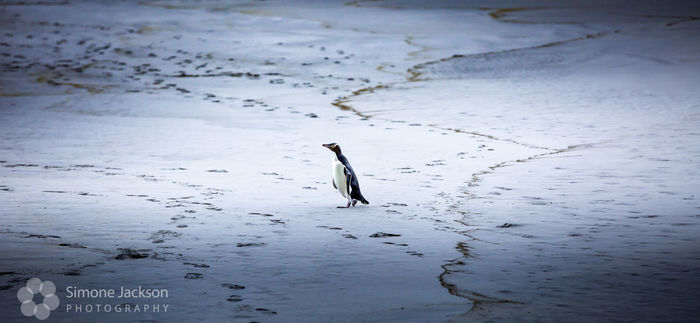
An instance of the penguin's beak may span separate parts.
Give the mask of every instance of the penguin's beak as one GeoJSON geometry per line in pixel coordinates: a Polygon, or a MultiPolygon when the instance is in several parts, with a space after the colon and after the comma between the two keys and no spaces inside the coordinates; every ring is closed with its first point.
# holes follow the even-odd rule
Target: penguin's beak
{"type": "Polygon", "coordinates": [[[325,148],[331,149],[331,146],[333,145],[329,144],[322,144],[323,147],[327,147],[325,148]]]}

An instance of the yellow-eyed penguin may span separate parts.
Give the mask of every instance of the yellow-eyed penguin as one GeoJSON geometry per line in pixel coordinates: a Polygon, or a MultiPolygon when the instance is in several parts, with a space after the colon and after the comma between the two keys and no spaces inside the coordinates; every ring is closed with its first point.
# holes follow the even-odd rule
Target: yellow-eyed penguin
{"type": "Polygon", "coordinates": [[[358,200],[364,204],[370,204],[362,195],[357,177],[346,157],[342,153],[340,147],[336,143],[322,144],[336,154],[332,162],[332,173],[333,185],[340,193],[344,197],[349,201],[345,207],[339,205],[339,208],[348,208],[352,205],[354,207],[358,200]]]}

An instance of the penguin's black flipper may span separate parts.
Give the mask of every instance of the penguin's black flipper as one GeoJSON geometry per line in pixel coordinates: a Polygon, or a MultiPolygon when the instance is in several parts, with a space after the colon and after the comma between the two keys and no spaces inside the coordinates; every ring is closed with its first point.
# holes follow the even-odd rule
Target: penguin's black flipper
{"type": "Polygon", "coordinates": [[[348,169],[346,166],[344,169],[344,171],[346,179],[346,187],[348,195],[352,196],[352,184],[351,186],[352,178],[352,174],[348,169]]]}

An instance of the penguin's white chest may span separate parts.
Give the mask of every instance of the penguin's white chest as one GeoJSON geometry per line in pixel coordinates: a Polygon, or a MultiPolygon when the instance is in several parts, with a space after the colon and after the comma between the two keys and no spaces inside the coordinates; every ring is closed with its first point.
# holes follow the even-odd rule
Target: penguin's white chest
{"type": "Polygon", "coordinates": [[[344,198],[350,196],[350,192],[348,190],[348,186],[347,179],[345,173],[345,166],[335,158],[333,159],[332,164],[333,180],[337,189],[344,198]]]}

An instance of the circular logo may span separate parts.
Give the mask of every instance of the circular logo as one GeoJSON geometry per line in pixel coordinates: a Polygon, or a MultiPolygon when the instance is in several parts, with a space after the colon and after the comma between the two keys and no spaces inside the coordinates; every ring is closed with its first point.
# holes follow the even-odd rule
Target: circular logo
{"type": "Polygon", "coordinates": [[[35,316],[38,320],[43,320],[49,317],[51,311],[57,309],[60,303],[59,298],[55,295],[56,287],[54,283],[50,281],[42,281],[37,278],[30,278],[27,282],[25,287],[20,288],[17,293],[17,297],[21,304],[20,308],[23,315],[28,316],[35,316]],[[43,297],[41,304],[36,304],[34,301],[34,294],[38,294],[39,292],[43,297]]]}

